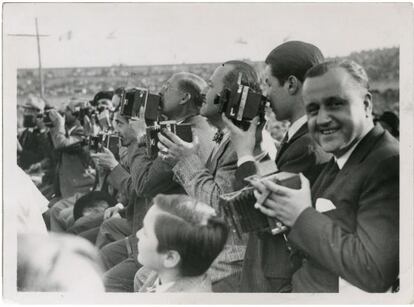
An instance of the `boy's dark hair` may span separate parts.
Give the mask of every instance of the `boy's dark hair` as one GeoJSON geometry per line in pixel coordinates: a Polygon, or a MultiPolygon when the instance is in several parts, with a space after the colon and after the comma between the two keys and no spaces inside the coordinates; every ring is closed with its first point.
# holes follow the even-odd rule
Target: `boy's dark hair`
{"type": "Polygon", "coordinates": [[[230,65],[233,69],[224,77],[223,82],[225,87],[232,87],[237,81],[240,73],[242,74],[241,83],[246,86],[248,86],[255,91],[261,93],[260,83],[258,75],[255,69],[249,64],[245,62],[236,60],[232,60],[224,63],[221,65],[230,65]]]}
{"type": "Polygon", "coordinates": [[[74,219],[75,221],[81,217],[82,217],[85,210],[91,208],[97,207],[104,202],[104,203],[108,204],[108,207],[112,207],[116,204],[116,200],[111,196],[107,193],[102,191],[93,191],[84,195],[77,200],[74,205],[73,212],[74,219]]]}
{"type": "Polygon", "coordinates": [[[265,61],[266,64],[270,65],[272,74],[279,82],[282,86],[290,76],[295,76],[299,81],[303,82],[306,71],[312,67],[324,61],[324,58],[319,48],[311,44],[300,41],[288,41],[273,49],[267,57],[265,61]]]}
{"type": "Polygon", "coordinates": [[[228,234],[228,228],[224,221],[215,217],[214,209],[185,195],[167,195],[159,194],[154,199],[154,204],[164,212],[159,214],[155,222],[154,231],[159,243],[157,249],[158,252],[165,252],[169,250],[175,250],[180,254],[181,260],[179,265],[180,273],[184,276],[197,276],[206,272],[214,260],[222,250],[226,242],[228,234]]]}

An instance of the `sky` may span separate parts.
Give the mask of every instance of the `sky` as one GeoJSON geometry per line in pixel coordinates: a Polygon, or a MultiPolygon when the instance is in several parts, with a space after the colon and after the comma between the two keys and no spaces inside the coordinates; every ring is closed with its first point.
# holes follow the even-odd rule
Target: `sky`
{"type": "Polygon", "coordinates": [[[124,65],[138,65],[221,62],[232,59],[249,59],[255,61],[263,61],[268,53],[275,47],[286,40],[303,40],[317,45],[327,57],[347,55],[353,51],[378,48],[399,46],[402,32],[407,28],[400,19],[408,4],[368,3],[364,4],[352,3],[291,3],[87,3],[6,3],[3,12],[3,45],[15,59],[18,68],[33,68],[38,66],[36,38],[32,37],[16,37],[9,34],[35,34],[35,17],[38,18],[39,33],[49,36],[40,38],[42,63],[43,67],[70,67],[124,65]]]}

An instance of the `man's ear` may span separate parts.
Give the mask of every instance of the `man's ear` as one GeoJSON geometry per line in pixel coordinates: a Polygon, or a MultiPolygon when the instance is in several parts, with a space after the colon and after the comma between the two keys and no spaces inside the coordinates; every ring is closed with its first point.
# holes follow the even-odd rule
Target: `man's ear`
{"type": "Polygon", "coordinates": [[[177,267],[181,260],[181,256],[180,255],[177,251],[173,250],[168,250],[164,255],[163,264],[165,268],[173,268],[177,267]]]}
{"type": "Polygon", "coordinates": [[[285,83],[285,86],[287,86],[288,93],[291,95],[295,95],[299,91],[301,84],[301,83],[296,77],[291,75],[292,76],[289,76],[285,83]]]}
{"type": "Polygon", "coordinates": [[[372,115],[372,96],[370,92],[367,92],[364,97],[364,108],[366,115],[366,117],[368,117],[372,115]]]}
{"type": "Polygon", "coordinates": [[[184,105],[182,104],[186,104],[189,101],[191,100],[191,94],[189,93],[184,93],[183,97],[181,99],[179,104],[184,105]]]}

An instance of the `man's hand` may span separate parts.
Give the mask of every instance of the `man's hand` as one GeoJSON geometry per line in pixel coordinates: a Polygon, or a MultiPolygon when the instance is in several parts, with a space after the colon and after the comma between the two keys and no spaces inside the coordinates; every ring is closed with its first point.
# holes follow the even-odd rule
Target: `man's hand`
{"type": "Polygon", "coordinates": [[[261,212],[270,217],[276,217],[286,225],[290,227],[293,226],[299,216],[306,208],[311,207],[311,198],[310,185],[308,179],[300,173],[301,183],[301,189],[292,189],[284,187],[270,181],[266,180],[262,184],[254,182],[252,184],[256,189],[254,192],[256,199],[260,199],[265,192],[270,191],[271,193],[264,202],[263,204],[256,203],[255,207],[261,211],[261,212]]]}
{"type": "Polygon", "coordinates": [[[94,160],[96,165],[100,168],[111,171],[119,164],[110,150],[104,147],[104,149],[103,147],[104,152],[100,153],[91,154],[92,159],[94,160]]]}
{"type": "Polygon", "coordinates": [[[246,131],[244,131],[233,124],[233,122],[226,117],[223,112],[222,118],[226,126],[230,132],[231,143],[232,143],[236,151],[237,155],[239,159],[244,156],[252,156],[254,149],[256,141],[256,132],[259,121],[259,117],[256,116],[251,122],[249,129],[246,131]]]}
{"type": "Polygon", "coordinates": [[[163,132],[166,136],[162,135],[162,133],[158,133],[159,143],[158,141],[159,155],[171,165],[173,166],[180,160],[191,155],[196,154],[199,144],[198,137],[193,135],[193,143],[186,142],[173,133],[164,128],[163,132]]]}
{"type": "Polygon", "coordinates": [[[64,118],[57,110],[53,109],[52,109],[48,111],[49,113],[50,120],[51,120],[55,127],[64,127],[65,123],[65,119],[64,118]]]}
{"type": "Polygon", "coordinates": [[[104,212],[104,220],[108,219],[112,217],[116,217],[120,216],[119,213],[119,211],[123,209],[125,207],[121,204],[119,203],[115,205],[115,206],[107,208],[104,212]]]}
{"type": "Polygon", "coordinates": [[[30,173],[38,172],[41,168],[42,167],[42,163],[40,162],[38,162],[33,164],[28,168],[27,172],[30,173]]]}

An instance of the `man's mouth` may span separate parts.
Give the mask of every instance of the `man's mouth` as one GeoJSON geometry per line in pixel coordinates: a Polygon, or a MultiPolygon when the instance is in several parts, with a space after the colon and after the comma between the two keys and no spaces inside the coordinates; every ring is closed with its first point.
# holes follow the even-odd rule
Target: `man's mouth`
{"type": "Polygon", "coordinates": [[[319,129],[319,132],[324,135],[330,135],[338,131],[340,129],[336,128],[332,128],[328,129],[319,129]]]}

